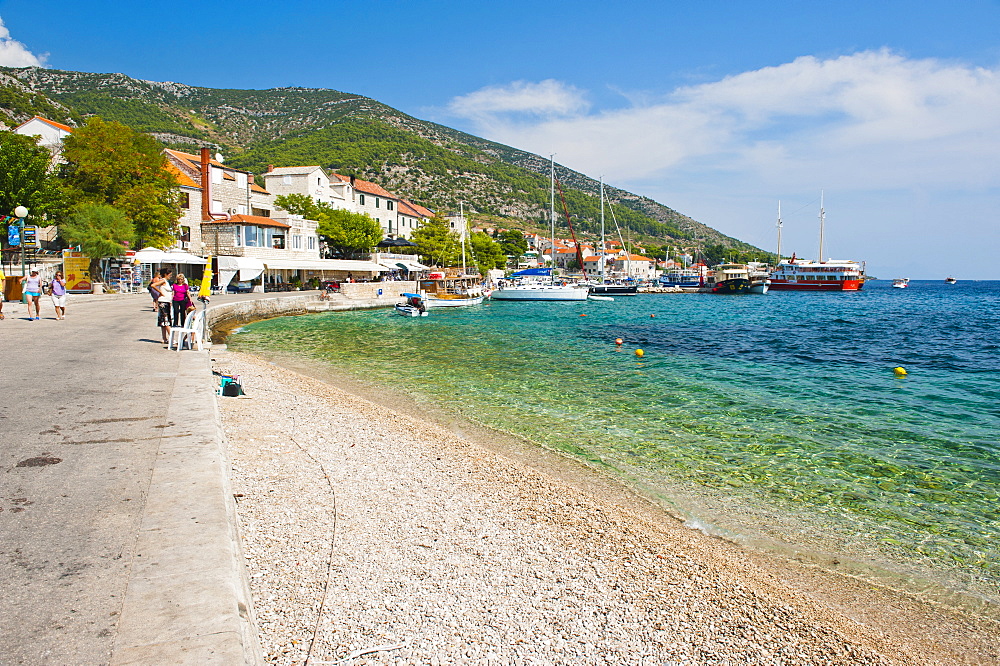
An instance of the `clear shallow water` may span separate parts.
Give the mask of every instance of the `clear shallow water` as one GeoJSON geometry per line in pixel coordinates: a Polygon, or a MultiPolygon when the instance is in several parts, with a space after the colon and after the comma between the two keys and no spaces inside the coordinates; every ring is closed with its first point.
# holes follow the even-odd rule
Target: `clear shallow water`
{"type": "Polygon", "coordinates": [[[1000,282],[914,282],[905,290],[890,288],[888,282],[869,283],[863,292],[838,294],[776,293],[765,296],[643,295],[609,302],[557,303],[492,302],[478,308],[436,309],[419,321],[379,310],[281,318],[253,324],[229,339],[233,349],[295,356],[442,406],[478,422],[575,455],[631,481],[695,524],[738,540],[821,555],[820,559],[893,574],[913,589],[957,591],[997,603],[1000,564],[1000,282]],[[910,375],[899,379],[891,369],[903,365],[910,375]]]}

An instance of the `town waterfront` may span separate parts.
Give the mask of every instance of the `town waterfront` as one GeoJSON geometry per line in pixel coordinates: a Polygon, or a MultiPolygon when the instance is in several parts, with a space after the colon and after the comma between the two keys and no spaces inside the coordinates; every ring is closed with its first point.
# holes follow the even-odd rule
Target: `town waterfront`
{"type": "Polygon", "coordinates": [[[834,294],[786,293],[764,296],[644,295],[607,302],[539,303],[494,302],[473,308],[441,309],[418,321],[399,317],[384,309],[273,319],[248,326],[229,338],[232,348],[339,370],[374,388],[406,394],[415,401],[570,454],[624,480],[697,527],[752,546],[810,557],[824,566],[869,576],[994,616],[998,602],[1000,522],[1000,364],[999,360],[1000,282],[912,282],[907,290],[891,289],[885,281],[870,283],[862,292],[834,294]],[[907,377],[894,376],[896,366],[907,368],[907,377]]]}

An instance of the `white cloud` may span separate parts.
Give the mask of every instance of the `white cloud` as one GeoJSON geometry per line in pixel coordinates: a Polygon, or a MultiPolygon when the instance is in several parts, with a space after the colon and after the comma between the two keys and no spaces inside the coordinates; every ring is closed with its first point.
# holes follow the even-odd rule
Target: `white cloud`
{"type": "Polygon", "coordinates": [[[537,118],[542,117],[571,116],[587,110],[588,104],[581,90],[557,81],[549,79],[536,83],[517,81],[504,86],[491,86],[453,99],[449,105],[450,112],[461,117],[476,119],[482,122],[487,122],[492,118],[509,114],[519,114],[537,118]]]}
{"type": "Polygon", "coordinates": [[[536,152],[557,151],[562,163],[588,173],[604,173],[623,180],[665,177],[679,169],[727,173],[745,172],[774,183],[823,173],[847,184],[881,187],[922,183],[998,183],[999,174],[993,165],[1000,146],[1000,71],[929,59],[914,60],[883,50],[821,60],[807,55],[789,63],[731,76],[719,81],[674,90],[659,101],[632,105],[620,110],[589,112],[582,92],[551,80],[536,84],[519,82],[508,87],[491,87],[455,99],[449,107],[453,114],[470,120],[481,135],[536,152]]]}
{"type": "Polygon", "coordinates": [[[797,234],[800,257],[814,253],[819,189],[827,189],[830,253],[898,267],[913,277],[927,277],[929,256],[979,269],[980,277],[998,278],[992,253],[1000,228],[995,222],[1000,194],[1000,69],[937,59],[912,59],[884,49],[823,59],[807,55],[785,63],[667,92],[659,97],[621,95],[625,106],[611,110],[593,109],[581,103],[586,93],[555,81],[490,88],[459,98],[449,110],[468,121],[470,132],[540,154],[556,153],[558,162],[592,176],[603,174],[607,182],[652,197],[722,231],[759,245],[771,245],[776,200],[786,201],[785,211],[801,208],[801,219],[786,221],[786,249],[794,248],[797,234]],[[488,104],[504,90],[536,90],[571,91],[564,105],[488,104]],[[952,237],[942,250],[942,231],[954,230],[952,237]],[[458,100],[482,100],[467,107],[458,100]]]}
{"type": "Polygon", "coordinates": [[[37,66],[42,67],[47,56],[37,56],[29,51],[24,44],[11,38],[9,31],[3,23],[2,18],[0,18],[0,66],[17,67],[37,66]]]}

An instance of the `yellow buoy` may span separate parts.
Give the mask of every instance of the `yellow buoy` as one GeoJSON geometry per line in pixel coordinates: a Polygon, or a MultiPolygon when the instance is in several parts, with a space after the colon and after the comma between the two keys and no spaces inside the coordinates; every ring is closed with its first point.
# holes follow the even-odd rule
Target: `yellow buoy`
{"type": "Polygon", "coordinates": [[[906,370],[904,368],[900,367],[896,367],[893,371],[896,376],[905,376],[908,374],[906,370]]]}
{"type": "Polygon", "coordinates": [[[641,349],[636,349],[635,351],[635,355],[640,358],[644,356],[644,351],[641,349]]]}
{"type": "Polygon", "coordinates": [[[615,343],[617,345],[622,345],[623,343],[623,339],[621,338],[616,338],[615,343]]]}

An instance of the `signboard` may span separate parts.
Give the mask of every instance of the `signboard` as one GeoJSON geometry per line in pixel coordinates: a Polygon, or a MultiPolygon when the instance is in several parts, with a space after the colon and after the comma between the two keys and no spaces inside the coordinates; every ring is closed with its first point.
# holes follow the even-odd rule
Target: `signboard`
{"type": "Polygon", "coordinates": [[[71,293],[91,293],[92,289],[92,284],[89,272],[90,259],[81,252],[65,249],[63,251],[63,271],[65,278],[67,291],[71,293]]]}
{"type": "Polygon", "coordinates": [[[40,247],[38,236],[39,227],[36,225],[26,225],[23,229],[23,245],[25,249],[39,249],[40,247]]]}
{"type": "Polygon", "coordinates": [[[10,224],[8,228],[8,243],[10,247],[18,247],[20,244],[20,229],[19,225],[15,224],[10,224]]]}

